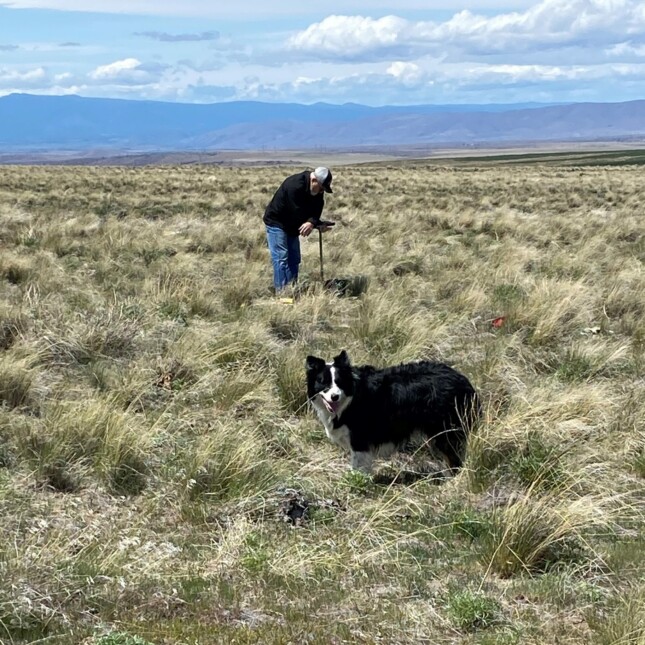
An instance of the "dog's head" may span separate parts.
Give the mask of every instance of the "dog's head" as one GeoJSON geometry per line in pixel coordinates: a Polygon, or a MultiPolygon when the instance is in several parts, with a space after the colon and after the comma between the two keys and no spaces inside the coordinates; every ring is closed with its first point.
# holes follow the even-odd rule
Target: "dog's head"
{"type": "Polygon", "coordinates": [[[327,411],[331,416],[340,415],[350,402],[354,391],[354,385],[350,360],[344,349],[331,363],[327,363],[324,359],[312,356],[308,356],[306,360],[306,367],[308,398],[316,406],[327,411]]]}

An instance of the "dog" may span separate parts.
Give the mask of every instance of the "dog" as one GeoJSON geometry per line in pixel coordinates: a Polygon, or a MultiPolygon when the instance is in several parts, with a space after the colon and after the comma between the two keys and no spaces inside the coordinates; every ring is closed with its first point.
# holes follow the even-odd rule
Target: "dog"
{"type": "Polygon", "coordinates": [[[444,457],[451,471],[455,472],[462,466],[467,435],[470,427],[479,413],[478,394],[465,376],[444,363],[420,361],[379,369],[369,365],[352,366],[347,352],[343,350],[331,363],[310,354],[306,359],[307,395],[330,440],[351,453],[351,468],[370,473],[375,458],[386,458],[418,437],[431,441],[431,445],[444,457]]]}

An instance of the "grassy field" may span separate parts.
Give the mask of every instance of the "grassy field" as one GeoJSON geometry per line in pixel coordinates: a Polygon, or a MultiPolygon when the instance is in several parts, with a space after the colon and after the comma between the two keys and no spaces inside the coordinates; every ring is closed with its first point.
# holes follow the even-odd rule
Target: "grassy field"
{"type": "Polygon", "coordinates": [[[338,167],[325,215],[339,222],[324,243],[327,276],[367,275],[370,289],[360,298],[336,298],[318,288],[318,239],[303,240],[303,270],[314,289],[290,306],[269,297],[271,278],[261,214],[273,191],[293,167],[2,168],[0,186],[0,643],[81,643],[94,645],[300,643],[644,644],[645,640],[645,187],[639,167],[560,167],[552,165],[453,167],[411,163],[338,167]],[[433,456],[424,453],[379,463],[373,478],[348,470],[348,457],[330,443],[306,404],[304,356],[332,356],[345,347],[354,361],[381,366],[421,358],[443,360],[467,374],[483,396],[485,416],[470,440],[464,471],[447,481],[414,473],[432,472],[433,456]]]}

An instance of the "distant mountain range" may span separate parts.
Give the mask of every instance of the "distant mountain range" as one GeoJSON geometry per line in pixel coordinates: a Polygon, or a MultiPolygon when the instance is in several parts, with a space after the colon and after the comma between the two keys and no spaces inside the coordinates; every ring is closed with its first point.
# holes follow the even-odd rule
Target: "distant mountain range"
{"type": "Polygon", "coordinates": [[[24,94],[12,94],[0,98],[0,151],[4,153],[68,150],[83,151],[100,149],[125,152],[238,150],[343,149],[372,146],[423,145],[483,145],[525,142],[570,141],[614,141],[645,136],[645,100],[616,103],[469,105],[428,105],[372,107],[355,104],[336,105],[321,103],[306,105],[287,103],[231,102],[211,104],[192,104],[24,94]]]}

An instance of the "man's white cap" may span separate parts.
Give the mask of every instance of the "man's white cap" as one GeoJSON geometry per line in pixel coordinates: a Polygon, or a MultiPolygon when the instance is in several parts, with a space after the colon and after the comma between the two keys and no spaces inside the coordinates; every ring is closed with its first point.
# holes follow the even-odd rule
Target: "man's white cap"
{"type": "Polygon", "coordinates": [[[317,181],[323,188],[325,192],[329,193],[333,193],[331,186],[332,178],[332,174],[330,170],[326,167],[317,167],[314,171],[314,175],[317,181]]]}

